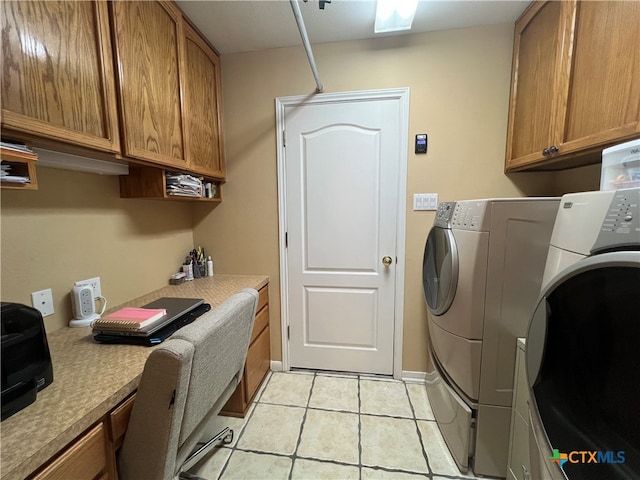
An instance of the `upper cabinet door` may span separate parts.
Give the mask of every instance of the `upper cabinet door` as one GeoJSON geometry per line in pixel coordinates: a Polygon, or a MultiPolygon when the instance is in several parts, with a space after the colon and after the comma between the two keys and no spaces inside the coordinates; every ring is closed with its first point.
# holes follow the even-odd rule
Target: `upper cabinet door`
{"type": "Polygon", "coordinates": [[[190,25],[185,22],[186,50],[186,78],[185,91],[187,102],[186,118],[188,123],[189,168],[202,174],[224,179],[225,175],[224,152],[222,129],[221,82],[220,61],[219,57],[190,25]]]}
{"type": "Polygon", "coordinates": [[[575,2],[564,2],[551,1],[534,3],[516,23],[509,122],[506,158],[506,168],[536,160],[542,157],[543,150],[551,145],[551,139],[555,131],[555,126],[562,117],[559,109],[567,90],[566,85],[568,74],[565,67],[570,63],[565,59],[573,21],[572,16],[575,2]]]}
{"type": "Polygon", "coordinates": [[[578,5],[574,41],[570,93],[568,97],[564,127],[559,133],[561,137],[561,151],[566,152],[601,145],[640,133],[640,1],[580,1],[578,5]]]}
{"type": "Polygon", "coordinates": [[[516,24],[505,171],[553,168],[569,168],[599,161],[602,148],[636,137],[640,134],[640,67],[640,1],[580,1],[565,1],[533,2],[516,24]]]}
{"type": "Polygon", "coordinates": [[[120,152],[119,143],[115,89],[107,7],[105,2],[33,1],[2,1],[2,73],[1,94],[3,131],[11,131],[93,148],[107,152],[120,152]]]}
{"type": "Polygon", "coordinates": [[[187,167],[186,137],[182,114],[183,108],[183,82],[184,37],[182,29],[182,14],[173,3],[154,1],[116,1],[110,3],[112,15],[114,40],[118,71],[118,86],[121,102],[121,124],[123,144],[123,155],[141,160],[183,169],[187,167]]]}

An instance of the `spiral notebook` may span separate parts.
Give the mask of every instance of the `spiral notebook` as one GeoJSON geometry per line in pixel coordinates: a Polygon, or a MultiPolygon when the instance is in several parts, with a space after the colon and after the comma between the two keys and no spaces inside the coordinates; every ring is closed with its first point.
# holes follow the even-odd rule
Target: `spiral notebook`
{"type": "Polygon", "coordinates": [[[152,309],[144,307],[124,307],[95,321],[95,324],[100,328],[138,330],[148,325],[161,321],[167,312],[165,308],[159,309],[156,308],[152,309]]]}
{"type": "Polygon", "coordinates": [[[107,321],[102,325],[100,319],[95,321],[93,325],[93,334],[117,335],[122,336],[133,336],[146,337],[159,330],[204,303],[204,299],[191,298],[169,297],[163,297],[141,307],[148,309],[165,309],[167,313],[155,322],[145,325],[138,329],[133,330],[129,328],[118,329],[115,323],[107,321]]]}

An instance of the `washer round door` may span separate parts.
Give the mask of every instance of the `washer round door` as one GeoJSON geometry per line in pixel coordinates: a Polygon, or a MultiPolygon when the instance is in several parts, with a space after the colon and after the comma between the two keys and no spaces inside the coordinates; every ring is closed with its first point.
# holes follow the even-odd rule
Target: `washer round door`
{"type": "Polygon", "coordinates": [[[638,365],[638,351],[640,347],[640,252],[613,252],[590,257],[564,270],[545,288],[531,321],[527,341],[527,375],[531,394],[530,409],[533,432],[543,432],[535,436],[540,460],[553,470],[571,480],[629,479],[638,477],[640,470],[640,416],[637,409],[640,404],[640,369],[638,365]]]}
{"type": "Polygon", "coordinates": [[[455,296],[458,279],[458,256],[456,244],[452,231],[446,228],[432,227],[426,241],[423,262],[423,289],[429,310],[435,315],[442,315],[450,308],[455,296]]]}

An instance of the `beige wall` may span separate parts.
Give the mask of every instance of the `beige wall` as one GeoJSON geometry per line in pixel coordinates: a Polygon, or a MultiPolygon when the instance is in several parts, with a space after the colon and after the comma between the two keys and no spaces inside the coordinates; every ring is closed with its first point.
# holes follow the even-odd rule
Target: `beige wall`
{"type": "Polygon", "coordinates": [[[186,254],[193,246],[191,206],[185,203],[148,200],[120,199],[118,177],[43,168],[38,168],[39,191],[1,190],[1,300],[31,305],[30,292],[52,288],[55,314],[45,318],[46,329],[51,331],[67,325],[72,316],[70,291],[76,281],[100,275],[103,294],[114,306],[168,284],[168,277],[178,269],[186,254]]]}
{"type": "Polygon", "coordinates": [[[600,182],[601,164],[595,164],[587,166],[563,171],[559,171],[554,174],[554,194],[559,195],[576,192],[599,190],[600,186],[600,182]]]}
{"type": "MultiPolygon", "coordinates": [[[[505,176],[503,172],[513,33],[513,25],[502,25],[363,41],[318,45],[313,48],[321,78],[327,92],[403,87],[410,87],[409,155],[408,159],[405,300],[404,308],[403,371],[425,371],[427,363],[426,311],[421,288],[422,253],[426,236],[433,221],[433,212],[411,212],[412,193],[438,192],[440,201],[498,196],[548,195],[554,193],[554,176],[548,173],[530,173],[505,176]],[[429,134],[428,155],[413,155],[412,139],[417,132],[429,134]]],[[[196,206],[194,221],[194,240],[212,250],[219,273],[265,273],[271,277],[271,295],[272,359],[281,359],[279,287],[277,169],[274,98],[281,96],[312,94],[315,84],[302,47],[227,55],[222,58],[225,134],[228,174],[223,203],[213,211],[196,206]]]]}

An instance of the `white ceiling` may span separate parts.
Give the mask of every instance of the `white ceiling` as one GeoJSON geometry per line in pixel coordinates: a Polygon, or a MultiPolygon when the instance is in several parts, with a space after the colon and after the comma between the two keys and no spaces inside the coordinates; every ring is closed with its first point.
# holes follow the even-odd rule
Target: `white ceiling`
{"type": "MultiPolygon", "coordinates": [[[[529,0],[504,0],[500,1],[470,0],[420,0],[411,31],[382,34],[373,34],[376,0],[334,0],[321,11],[318,0],[301,1],[299,3],[311,45],[315,44],[421,32],[514,22],[528,5],[529,0]]],[[[178,0],[178,4],[221,54],[225,54],[301,45],[301,39],[289,0],[178,0]]]]}

